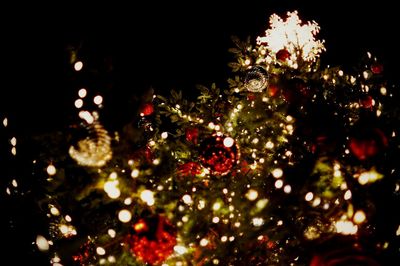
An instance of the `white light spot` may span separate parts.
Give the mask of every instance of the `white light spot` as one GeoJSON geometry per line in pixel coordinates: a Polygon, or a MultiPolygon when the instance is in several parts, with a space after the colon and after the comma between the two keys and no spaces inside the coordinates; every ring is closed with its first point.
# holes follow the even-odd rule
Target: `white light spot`
{"type": "Polygon", "coordinates": [[[307,201],[311,201],[312,200],[314,196],[312,192],[308,192],[305,197],[306,202],[307,201]]]}
{"type": "Polygon", "coordinates": [[[90,112],[86,111],[80,111],[79,113],[79,117],[84,120],[89,124],[92,124],[94,122],[94,118],[92,114],[90,112]]]}
{"type": "Polygon", "coordinates": [[[182,217],[182,221],[186,223],[187,221],[188,223],[189,219],[187,215],[186,215],[182,217]]]}
{"type": "Polygon", "coordinates": [[[312,206],[315,207],[319,206],[321,202],[321,198],[320,197],[316,197],[312,203],[312,206]]]}
{"type": "Polygon", "coordinates": [[[82,98],[86,97],[87,93],[87,90],[83,88],[79,90],[78,93],[79,97],[82,98]]]}
{"type": "Polygon", "coordinates": [[[154,165],[159,165],[160,163],[160,159],[154,159],[153,162],[154,165]]]}
{"type": "Polygon", "coordinates": [[[12,181],[12,185],[13,187],[17,187],[18,185],[17,181],[15,180],[17,179],[13,179],[12,181]]]}
{"type": "Polygon", "coordinates": [[[112,180],[105,182],[103,188],[104,190],[110,198],[114,199],[118,198],[121,194],[120,189],[117,187],[119,183],[118,180],[112,180]]]}
{"type": "Polygon", "coordinates": [[[8,126],[8,120],[9,119],[5,118],[3,120],[3,126],[6,127],[8,126]]]}
{"type": "Polygon", "coordinates": [[[129,197],[125,199],[124,202],[125,205],[129,205],[132,204],[132,198],[129,197]]]}
{"type": "Polygon", "coordinates": [[[100,247],[97,247],[96,249],[96,253],[99,255],[105,255],[106,252],[104,248],[100,247]]]}
{"type": "Polygon", "coordinates": [[[69,229],[69,227],[67,225],[63,224],[62,223],[59,227],[60,232],[65,235],[66,234],[68,233],[69,229]]]}
{"type": "Polygon", "coordinates": [[[272,173],[273,177],[278,178],[282,177],[283,175],[283,170],[279,168],[277,168],[273,170],[272,173]]]}
{"type": "Polygon", "coordinates": [[[229,137],[226,137],[223,141],[224,146],[228,148],[233,146],[234,142],[233,138],[229,137]]]}
{"type": "Polygon", "coordinates": [[[113,263],[114,263],[116,262],[116,258],[114,256],[110,256],[107,258],[108,262],[113,263]]]}
{"type": "Polygon", "coordinates": [[[16,149],[14,146],[11,150],[12,155],[14,155],[15,157],[16,153],[16,149]]]}
{"type": "Polygon", "coordinates": [[[218,217],[213,217],[212,222],[214,223],[218,223],[220,220],[220,218],[218,217]]]}
{"type": "Polygon", "coordinates": [[[276,180],[275,185],[276,188],[278,189],[282,188],[283,184],[283,181],[279,179],[280,180],[276,180]]]}
{"type": "Polygon", "coordinates": [[[208,125],[208,126],[210,129],[214,129],[215,128],[215,124],[212,122],[211,121],[208,125]]]}
{"type": "Polygon", "coordinates": [[[344,199],[347,200],[351,199],[352,195],[351,191],[349,190],[347,190],[344,195],[344,199]]]}
{"type": "Polygon", "coordinates": [[[222,236],[221,238],[221,242],[226,242],[228,239],[228,237],[226,236],[222,236]]]}
{"type": "Polygon", "coordinates": [[[193,201],[190,195],[186,194],[182,197],[183,202],[188,205],[190,205],[194,202],[193,201]]]}
{"type": "Polygon", "coordinates": [[[366,216],[364,212],[365,211],[359,210],[354,214],[353,221],[357,224],[363,223],[366,219],[366,216]]]}
{"type": "Polygon", "coordinates": [[[197,206],[198,209],[200,210],[204,208],[205,208],[205,201],[203,200],[199,200],[199,202],[197,206]]]}
{"type": "Polygon", "coordinates": [[[50,209],[50,213],[55,216],[56,216],[60,215],[60,213],[58,209],[56,207],[52,206],[50,209]]]}
{"type": "Polygon", "coordinates": [[[10,142],[12,146],[16,146],[17,142],[17,140],[14,136],[13,138],[11,138],[10,142]]]}
{"type": "Polygon", "coordinates": [[[247,199],[251,201],[252,201],[256,200],[258,196],[258,192],[256,190],[252,189],[250,189],[246,194],[247,199]]]}
{"type": "Polygon", "coordinates": [[[154,205],[155,201],[154,197],[154,193],[152,191],[148,190],[145,190],[141,192],[140,197],[145,203],[146,201],[146,204],[150,206],[154,205]]]}
{"type": "Polygon", "coordinates": [[[284,189],[284,192],[288,194],[291,193],[291,186],[289,185],[285,185],[283,191],[284,189]]]}
{"type": "Polygon", "coordinates": [[[48,175],[52,176],[56,174],[56,169],[54,165],[50,164],[49,166],[48,164],[47,170],[46,168],[48,175]]]}
{"type": "Polygon", "coordinates": [[[255,226],[259,226],[263,225],[264,221],[262,218],[256,218],[258,217],[252,219],[252,221],[253,225],[255,226]]]}
{"type": "MultiPolygon", "coordinates": [[[[201,238],[200,245],[200,246],[204,246],[203,247],[208,245],[209,241],[207,239],[203,238],[202,240],[201,238]]],[[[400,226],[399,227],[400,229],[400,226]]]]}
{"type": "Polygon", "coordinates": [[[274,147],[274,143],[270,141],[268,141],[265,146],[267,147],[265,148],[272,149],[274,147]]]}
{"type": "Polygon", "coordinates": [[[83,104],[83,100],[81,99],[77,99],[74,104],[77,109],[82,108],[83,104]]]}
{"type": "Polygon", "coordinates": [[[358,226],[353,224],[351,221],[339,221],[335,223],[335,226],[337,233],[340,233],[345,235],[356,234],[358,230],[358,226]]]}
{"type": "Polygon", "coordinates": [[[139,175],[139,170],[137,169],[133,169],[131,173],[131,177],[133,178],[137,178],[139,175]]]}
{"type": "Polygon", "coordinates": [[[162,140],[163,139],[167,139],[168,137],[168,132],[163,132],[161,135],[162,140]]]}
{"type": "Polygon", "coordinates": [[[216,211],[220,209],[221,207],[221,203],[217,202],[215,203],[214,203],[212,208],[213,208],[214,211],[216,211]]]}
{"type": "Polygon", "coordinates": [[[98,95],[93,98],[93,102],[97,105],[98,105],[102,104],[103,100],[103,97],[100,95],[98,95]]]}
{"type": "Polygon", "coordinates": [[[396,231],[396,236],[400,236],[400,225],[399,225],[396,231]]]}
{"type": "Polygon", "coordinates": [[[132,217],[132,215],[130,211],[125,209],[121,210],[120,210],[118,214],[118,217],[121,222],[126,223],[130,221],[132,217]]]}
{"type": "Polygon", "coordinates": [[[40,235],[37,235],[36,242],[36,244],[39,250],[41,251],[45,251],[49,250],[49,244],[46,238],[40,235]]]}
{"type": "Polygon", "coordinates": [[[114,238],[116,235],[116,231],[113,229],[109,229],[108,231],[108,235],[112,238],[114,238]]]}
{"type": "Polygon", "coordinates": [[[67,216],[66,214],[65,219],[67,222],[71,222],[72,220],[72,219],[68,214],[67,216]]]}
{"type": "Polygon", "coordinates": [[[75,61],[74,67],[75,71],[80,71],[83,67],[83,62],[81,61],[77,61],[76,63],[75,61]]]}
{"type": "Polygon", "coordinates": [[[178,246],[174,246],[174,251],[180,255],[182,255],[186,253],[187,253],[187,248],[183,246],[177,245],[178,246]]]}

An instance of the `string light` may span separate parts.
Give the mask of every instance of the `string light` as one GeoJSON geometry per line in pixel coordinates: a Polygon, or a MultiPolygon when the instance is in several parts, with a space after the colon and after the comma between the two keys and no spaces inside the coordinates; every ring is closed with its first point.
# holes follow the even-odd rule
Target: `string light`
{"type": "Polygon", "coordinates": [[[82,70],[83,66],[83,62],[81,61],[77,61],[76,63],[75,61],[74,68],[76,72],[77,70],[77,72],[81,70],[82,70]]]}
{"type": "Polygon", "coordinates": [[[118,218],[121,222],[126,223],[130,221],[132,217],[132,215],[130,211],[125,209],[121,210],[120,210],[118,214],[118,218]]]}
{"type": "Polygon", "coordinates": [[[36,244],[39,250],[41,251],[45,251],[49,250],[49,244],[47,240],[44,236],[40,235],[37,235],[36,240],[36,244]]]}

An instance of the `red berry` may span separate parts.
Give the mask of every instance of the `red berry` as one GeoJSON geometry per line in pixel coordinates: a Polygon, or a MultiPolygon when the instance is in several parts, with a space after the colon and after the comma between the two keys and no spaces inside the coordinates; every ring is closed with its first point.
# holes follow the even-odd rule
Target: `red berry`
{"type": "Polygon", "coordinates": [[[276,54],[276,58],[281,61],[285,61],[289,59],[291,55],[286,49],[283,49],[279,50],[276,54]]]}

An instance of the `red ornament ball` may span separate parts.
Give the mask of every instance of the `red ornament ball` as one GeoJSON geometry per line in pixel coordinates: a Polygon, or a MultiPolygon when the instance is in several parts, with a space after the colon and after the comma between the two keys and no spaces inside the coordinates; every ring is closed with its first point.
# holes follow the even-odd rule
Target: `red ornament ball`
{"type": "Polygon", "coordinates": [[[213,135],[203,140],[200,145],[200,161],[203,166],[209,170],[210,170],[211,174],[221,176],[227,174],[238,161],[240,155],[239,150],[233,138],[223,135],[213,134],[213,135]]]}
{"type": "Polygon", "coordinates": [[[358,159],[362,161],[371,158],[375,156],[386,147],[388,146],[388,140],[383,131],[377,128],[365,128],[361,129],[358,129],[356,133],[351,136],[349,142],[349,147],[352,154],[358,159]]]}
{"type": "Polygon", "coordinates": [[[172,226],[171,222],[161,215],[152,216],[140,219],[133,224],[133,234],[129,235],[127,241],[130,247],[131,252],[140,260],[151,265],[159,265],[163,262],[173,253],[173,249],[177,242],[177,233],[175,227],[172,226]]]}
{"type": "Polygon", "coordinates": [[[283,49],[279,50],[276,54],[276,58],[280,61],[286,61],[290,58],[291,54],[285,49],[283,49]]]}
{"type": "Polygon", "coordinates": [[[152,103],[146,103],[142,105],[140,109],[140,115],[143,116],[148,116],[152,114],[153,114],[154,110],[154,107],[152,103]]]}
{"type": "Polygon", "coordinates": [[[355,240],[339,236],[341,237],[335,237],[319,244],[316,248],[315,254],[313,255],[309,265],[312,266],[348,266],[352,265],[367,266],[377,266],[382,265],[375,260],[375,259],[371,253],[367,251],[366,247],[364,247],[362,243],[359,243],[355,240]]]}
{"type": "Polygon", "coordinates": [[[185,137],[187,141],[192,143],[196,145],[197,145],[198,141],[198,138],[199,132],[198,128],[186,128],[185,133],[185,137]]]}
{"type": "Polygon", "coordinates": [[[195,176],[201,174],[201,167],[198,163],[194,162],[188,162],[178,166],[178,176],[183,177],[195,176]]]}
{"type": "Polygon", "coordinates": [[[383,65],[378,63],[375,63],[371,65],[371,69],[372,73],[377,74],[381,74],[383,71],[383,65]]]}
{"type": "Polygon", "coordinates": [[[373,98],[369,95],[367,95],[363,97],[362,98],[360,101],[362,107],[366,109],[371,109],[373,106],[374,102],[373,98]]]}

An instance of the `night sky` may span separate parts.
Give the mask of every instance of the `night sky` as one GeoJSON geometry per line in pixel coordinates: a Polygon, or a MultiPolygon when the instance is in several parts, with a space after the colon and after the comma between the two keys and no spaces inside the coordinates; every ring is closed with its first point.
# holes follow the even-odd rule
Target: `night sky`
{"type": "MultiPolygon", "coordinates": [[[[399,24],[394,1],[382,0],[371,4],[363,3],[348,5],[349,1],[281,1],[244,1],[240,3],[206,4],[201,1],[189,1],[184,4],[157,3],[139,4],[135,1],[127,5],[110,4],[85,8],[72,4],[44,9],[36,6],[35,12],[29,7],[4,9],[3,13],[11,13],[11,19],[2,18],[2,84],[0,92],[0,118],[9,117],[10,129],[6,135],[13,134],[26,139],[39,134],[65,129],[76,116],[74,105],[78,89],[85,86],[92,95],[99,93],[104,96],[104,110],[108,125],[117,129],[132,118],[136,113],[140,95],[151,87],[165,93],[170,89],[182,90],[188,95],[193,94],[196,84],[210,85],[214,81],[221,87],[227,87],[226,79],[232,75],[226,63],[234,60],[227,50],[233,45],[229,36],[236,35],[243,39],[250,35],[253,41],[267,29],[269,16],[274,13],[281,15],[297,9],[303,21],[314,20],[321,26],[320,38],[325,39],[327,51],[322,57],[322,64],[339,65],[348,70],[357,65],[366,51],[370,51],[383,62],[388,79],[394,82],[400,81],[395,64],[399,61],[397,34],[399,24]],[[69,59],[71,49],[77,51],[78,57],[84,64],[84,70],[78,73],[74,71],[69,59]],[[307,3],[299,6],[298,2],[307,3]]],[[[16,222],[10,234],[14,239],[8,249],[22,255],[33,240],[35,226],[16,222]]],[[[23,207],[23,199],[9,209],[23,207]]]]}
{"type": "Polygon", "coordinates": [[[70,4],[46,10],[36,7],[37,12],[15,10],[12,27],[5,27],[2,39],[5,72],[1,94],[0,111],[15,117],[18,129],[35,133],[63,126],[67,117],[75,115],[71,110],[79,88],[85,86],[92,92],[105,95],[105,108],[115,108],[114,113],[121,117],[134,110],[129,109],[127,100],[152,87],[159,91],[166,91],[173,88],[192,94],[196,84],[208,85],[215,81],[221,87],[226,86],[226,80],[232,73],[226,64],[234,59],[227,50],[233,45],[229,36],[236,35],[243,38],[251,36],[253,41],[267,29],[269,16],[273,13],[282,14],[297,9],[304,20],[316,20],[321,27],[320,37],[326,41],[327,52],[322,56],[322,63],[350,68],[358,63],[366,51],[370,51],[385,63],[385,72],[391,80],[398,80],[395,64],[400,58],[396,51],[399,45],[395,35],[397,24],[394,5],[391,1],[384,0],[374,3],[349,6],[348,1],[324,1],[323,5],[311,5],[320,1],[247,1],[240,4],[205,4],[200,1],[183,4],[158,3],[123,5],[106,5],[84,8],[70,4]],[[84,71],[76,73],[69,61],[69,52],[72,47],[78,52],[78,56],[85,64],[84,71]],[[301,5],[296,2],[307,3],[301,5]]]}

